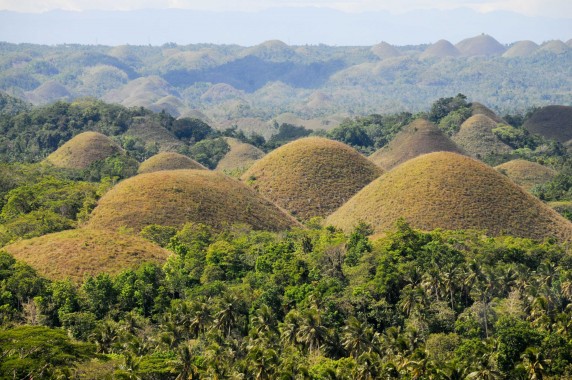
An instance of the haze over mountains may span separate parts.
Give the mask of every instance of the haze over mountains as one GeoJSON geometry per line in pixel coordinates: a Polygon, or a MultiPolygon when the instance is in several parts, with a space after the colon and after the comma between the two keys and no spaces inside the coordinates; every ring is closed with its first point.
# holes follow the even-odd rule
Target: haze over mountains
{"type": "Polygon", "coordinates": [[[446,38],[455,43],[469,36],[482,33],[492,34],[503,43],[526,39],[539,43],[554,39],[568,39],[572,34],[572,20],[570,15],[563,15],[559,18],[531,17],[512,12],[503,11],[483,13],[464,8],[449,10],[421,10],[398,14],[386,12],[347,13],[325,8],[276,8],[257,12],[213,12],[173,9],[132,11],[128,12],[108,11],[91,11],[83,12],[55,11],[37,14],[0,11],[0,40],[17,43],[61,44],[68,43],[118,45],[124,44],[147,45],[161,45],[168,42],[181,44],[198,43],[236,44],[248,46],[256,45],[266,39],[280,39],[289,44],[372,45],[382,40],[399,45],[430,43],[446,38]]]}

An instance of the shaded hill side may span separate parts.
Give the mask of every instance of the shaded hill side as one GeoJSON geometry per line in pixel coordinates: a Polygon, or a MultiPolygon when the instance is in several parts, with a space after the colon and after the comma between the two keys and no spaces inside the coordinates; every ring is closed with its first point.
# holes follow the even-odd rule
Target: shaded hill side
{"type": "Polygon", "coordinates": [[[326,216],[332,212],[340,206],[364,186],[380,175],[383,171],[352,148],[342,143],[322,138],[312,137],[298,140],[285,145],[273,151],[255,163],[241,178],[263,195],[291,213],[302,221],[315,216],[326,216]]]}
{"type": "Polygon", "coordinates": [[[138,117],[133,119],[133,122],[125,134],[141,139],[147,144],[158,144],[159,151],[175,151],[185,146],[183,142],[175,137],[171,132],[164,127],[158,122],[147,117],[138,117]]]}
{"type": "Polygon", "coordinates": [[[231,149],[226,154],[217,164],[216,170],[234,172],[232,171],[244,172],[258,160],[266,154],[262,150],[250,144],[248,144],[234,138],[227,138],[225,140],[231,149]]]}
{"type": "Polygon", "coordinates": [[[58,167],[76,169],[83,169],[95,162],[123,152],[119,146],[108,137],[97,132],[85,132],[77,135],[63,145],[45,159],[46,162],[58,167]]]}
{"type": "Polygon", "coordinates": [[[207,170],[204,166],[192,159],[184,155],[173,152],[161,152],[151,157],[139,165],[138,174],[148,173],[158,171],[166,170],[189,169],[207,170]]]}
{"type": "Polygon", "coordinates": [[[509,153],[512,149],[495,136],[492,130],[497,127],[497,123],[485,115],[477,114],[468,119],[462,124],[458,133],[452,136],[452,140],[459,146],[464,149],[467,153],[476,158],[483,158],[492,154],[496,154],[509,153]]]}
{"type": "Polygon", "coordinates": [[[476,160],[450,152],[438,152],[421,156],[404,163],[379,178],[363,189],[327,219],[327,223],[349,231],[360,221],[364,221],[372,225],[377,233],[387,230],[400,218],[404,218],[415,227],[426,230],[441,229],[482,229],[493,235],[509,235],[542,239],[554,236],[561,240],[572,240],[572,224],[560,216],[553,210],[493,169],[476,160]]]}
{"type": "Polygon", "coordinates": [[[536,111],[527,119],[522,126],[532,133],[538,134],[549,139],[553,139],[560,142],[565,143],[572,139],[572,107],[568,106],[551,105],[551,106],[542,107],[536,111]]]}
{"type": "Polygon", "coordinates": [[[481,103],[477,102],[471,102],[471,107],[472,115],[484,115],[493,120],[494,122],[499,123],[508,124],[505,120],[500,117],[492,110],[481,103]]]}
{"type": "Polygon", "coordinates": [[[528,190],[529,190],[536,185],[542,184],[549,181],[555,177],[557,173],[556,171],[540,164],[521,159],[517,159],[502,164],[495,167],[496,170],[505,175],[517,184],[528,190]]]}
{"type": "Polygon", "coordinates": [[[369,159],[376,164],[385,169],[388,170],[408,160],[423,154],[440,151],[447,151],[463,153],[461,149],[452,141],[437,127],[429,121],[422,119],[417,119],[397,134],[391,142],[371,155],[369,159]]]}
{"type": "Polygon", "coordinates": [[[237,223],[249,224],[254,229],[275,231],[287,229],[296,225],[295,220],[270,202],[264,199],[240,182],[222,174],[204,170],[172,170],[142,174],[128,179],[118,184],[102,197],[93,211],[88,225],[97,228],[117,229],[124,226],[138,231],[150,224],[157,224],[177,227],[189,222],[203,223],[216,228],[237,223]]]}
{"type": "Polygon", "coordinates": [[[24,261],[33,267],[42,275],[53,280],[62,280],[70,277],[76,283],[81,282],[85,276],[98,274],[103,272],[112,274],[116,274],[128,268],[137,268],[141,263],[148,262],[163,263],[170,253],[158,246],[142,238],[108,231],[89,229],[76,229],[50,234],[27,240],[23,240],[5,247],[2,249],[13,255],[16,259],[24,261]]]}
{"type": "Polygon", "coordinates": [[[520,41],[511,46],[503,55],[503,57],[508,58],[527,57],[532,55],[539,49],[539,45],[532,41],[525,40],[527,41],[520,41]]]}

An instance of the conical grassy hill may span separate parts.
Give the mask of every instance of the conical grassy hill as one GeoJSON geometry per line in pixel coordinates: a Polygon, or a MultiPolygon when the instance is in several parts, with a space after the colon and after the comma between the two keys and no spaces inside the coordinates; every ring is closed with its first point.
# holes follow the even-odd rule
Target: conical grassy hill
{"type": "Polygon", "coordinates": [[[151,157],[140,164],[138,171],[139,174],[165,170],[188,169],[208,170],[204,166],[192,159],[184,155],[173,152],[161,152],[151,157]]]}
{"type": "Polygon", "coordinates": [[[254,229],[275,231],[287,229],[298,224],[295,220],[270,202],[264,199],[240,182],[222,174],[205,170],[170,170],[137,175],[118,184],[102,197],[93,211],[88,225],[95,228],[116,229],[123,226],[139,231],[150,223],[178,227],[188,222],[203,223],[216,228],[237,223],[248,224],[254,229]]]}
{"type": "Polygon", "coordinates": [[[368,160],[352,148],[342,143],[324,138],[311,137],[301,139],[285,145],[273,151],[254,164],[241,178],[264,196],[288,211],[301,220],[306,220],[315,216],[326,216],[335,210],[366,185],[382,174],[383,170],[368,160]]]}
{"type": "Polygon", "coordinates": [[[505,52],[505,47],[492,37],[484,34],[477,36],[463,40],[454,46],[465,56],[480,56],[499,55],[505,52]]]}
{"type": "Polygon", "coordinates": [[[508,58],[527,57],[532,55],[539,49],[539,45],[532,41],[525,40],[527,41],[520,41],[511,46],[503,55],[503,57],[508,58]]]}
{"type": "Polygon", "coordinates": [[[495,167],[496,170],[505,175],[514,182],[527,190],[529,190],[536,185],[542,184],[549,181],[555,177],[557,173],[556,171],[537,163],[528,161],[527,160],[517,159],[502,164],[495,167]]]}
{"type": "Polygon", "coordinates": [[[386,170],[388,170],[408,160],[423,154],[440,151],[447,151],[463,153],[461,149],[452,141],[437,127],[429,121],[422,119],[417,119],[397,134],[391,142],[371,155],[369,159],[373,162],[386,170]]]}
{"type": "Polygon", "coordinates": [[[420,56],[421,59],[438,58],[452,57],[456,57],[460,55],[460,51],[452,44],[446,40],[440,40],[435,43],[429,46],[420,56]]]}
{"type": "Polygon", "coordinates": [[[70,278],[75,282],[81,282],[86,275],[95,275],[102,272],[114,274],[128,268],[135,268],[144,262],[152,262],[161,263],[165,261],[169,252],[143,238],[109,231],[90,229],[79,229],[59,232],[17,242],[2,248],[17,259],[25,262],[32,266],[42,275],[50,279],[55,280],[70,278]]]}
{"type": "Polygon", "coordinates": [[[496,154],[509,153],[512,149],[495,136],[492,130],[497,127],[497,123],[490,118],[482,114],[476,114],[467,119],[461,126],[459,132],[452,137],[453,141],[470,155],[476,158],[483,158],[491,154],[496,154]]]}
{"type": "Polygon", "coordinates": [[[399,56],[402,54],[394,47],[386,42],[383,41],[371,47],[370,51],[380,59],[382,60],[399,56]]]}
{"type": "Polygon", "coordinates": [[[326,219],[327,223],[349,232],[360,220],[372,225],[376,233],[380,233],[391,228],[398,219],[403,217],[415,227],[426,230],[441,229],[482,229],[493,235],[509,234],[514,236],[534,238],[556,237],[561,240],[572,240],[572,224],[559,215],[553,210],[493,169],[478,161],[468,157],[448,152],[438,152],[421,156],[404,163],[379,178],[363,189],[334,213],[326,219]]]}
{"type": "Polygon", "coordinates": [[[538,134],[544,137],[564,143],[568,141],[572,140],[572,107],[566,106],[553,105],[540,108],[529,117],[523,125],[529,132],[538,134]]]}
{"type": "Polygon", "coordinates": [[[216,170],[233,172],[238,170],[241,174],[245,171],[257,161],[265,155],[263,151],[253,145],[245,143],[237,139],[227,137],[225,140],[231,149],[226,154],[217,164],[216,170]]]}
{"type": "Polygon", "coordinates": [[[472,116],[477,115],[484,115],[488,117],[492,120],[497,123],[501,123],[508,124],[507,122],[500,117],[493,111],[492,110],[481,103],[477,102],[471,102],[471,106],[472,116]]]}
{"type": "Polygon", "coordinates": [[[94,132],[85,132],[77,135],[68,141],[45,159],[45,161],[57,167],[72,169],[83,169],[95,162],[123,152],[119,146],[108,137],[100,133],[94,132]]]}

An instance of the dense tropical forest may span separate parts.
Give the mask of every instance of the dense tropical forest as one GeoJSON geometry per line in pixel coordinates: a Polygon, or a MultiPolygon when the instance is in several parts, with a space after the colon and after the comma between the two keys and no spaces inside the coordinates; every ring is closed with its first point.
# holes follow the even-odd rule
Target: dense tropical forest
{"type": "MultiPolygon", "coordinates": [[[[219,168],[234,146],[248,146],[261,157],[306,136],[336,140],[367,156],[385,148],[396,155],[396,141],[410,141],[422,127],[421,120],[435,127],[431,134],[460,145],[459,150],[493,167],[520,159],[542,166],[552,174],[525,191],[554,206],[564,217],[572,217],[572,174],[568,138],[563,131],[560,139],[533,132],[540,107],[499,117],[462,94],[439,99],[423,112],[402,112],[353,117],[326,131],[289,123],[275,123],[270,138],[231,127],[215,128],[199,118],[183,117],[86,98],[35,106],[6,94],[0,95],[0,378],[151,379],[556,379],[572,377],[572,253],[569,241],[549,236],[541,239],[488,233],[484,229],[421,229],[410,220],[398,219],[383,234],[362,220],[347,230],[328,224],[323,217],[304,218],[280,217],[290,228],[257,228],[255,222],[213,224],[191,220],[176,226],[169,223],[176,215],[163,216],[165,223],[122,226],[111,232],[100,232],[93,219],[105,217],[101,206],[117,201],[119,184],[137,184],[138,178],[153,178],[142,171],[143,163],[162,152],[176,152],[194,163],[193,173],[215,169],[237,186],[260,183],[264,178],[244,167],[219,168]],[[486,136],[500,149],[486,151],[466,134],[483,125],[477,109],[496,119],[486,136]],[[111,146],[108,156],[99,157],[76,138],[96,131],[98,152],[111,146]],[[73,154],[75,141],[83,155],[73,156],[74,165],[65,154],[73,154]],[[42,252],[61,249],[56,260],[42,252]],[[79,264],[74,256],[89,252],[79,264]]],[[[176,181],[167,185],[172,193],[186,194],[183,185],[176,181]]],[[[251,214],[259,204],[246,199],[244,207],[251,214]]],[[[570,222],[553,217],[567,229],[570,222]]],[[[510,177],[508,167],[497,175],[510,177]]]]}

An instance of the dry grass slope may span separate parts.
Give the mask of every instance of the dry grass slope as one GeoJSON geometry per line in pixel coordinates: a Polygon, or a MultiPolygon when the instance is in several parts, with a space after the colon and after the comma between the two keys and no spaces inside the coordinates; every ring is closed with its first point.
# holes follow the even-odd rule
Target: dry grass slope
{"type": "Polygon", "coordinates": [[[138,174],[148,173],[165,170],[192,169],[207,170],[204,166],[192,159],[184,155],[173,152],[161,152],[151,157],[139,165],[138,174]]]}
{"type": "Polygon", "coordinates": [[[459,132],[452,137],[452,140],[469,154],[474,157],[481,158],[491,154],[496,154],[509,153],[512,149],[495,136],[491,129],[497,128],[497,123],[488,117],[482,114],[476,114],[467,119],[461,126],[459,132]]]}
{"type": "Polygon", "coordinates": [[[525,122],[523,126],[532,133],[540,134],[542,136],[564,143],[572,139],[572,107],[566,106],[553,105],[541,108],[532,114],[530,118],[525,122]]]}
{"type": "Polygon", "coordinates": [[[417,119],[400,132],[389,144],[372,154],[369,158],[370,160],[384,169],[388,170],[404,162],[423,154],[440,151],[447,151],[463,153],[461,149],[452,141],[437,127],[429,121],[422,119],[417,119]]]}
{"type": "Polygon", "coordinates": [[[440,40],[435,43],[429,46],[420,56],[421,59],[435,58],[456,57],[461,54],[459,50],[452,44],[446,40],[440,40]]]}
{"type": "Polygon", "coordinates": [[[306,220],[315,216],[326,216],[335,210],[362,188],[380,175],[383,171],[352,148],[342,143],[322,138],[311,137],[298,140],[283,146],[273,151],[257,162],[242,176],[243,181],[251,184],[253,188],[301,220],[306,220]]]}
{"type": "Polygon", "coordinates": [[[75,282],[80,282],[87,275],[93,275],[104,272],[114,274],[128,268],[134,268],[144,262],[150,262],[163,263],[168,256],[169,252],[142,238],[108,231],[89,229],[76,229],[50,234],[35,238],[18,242],[2,248],[19,260],[26,262],[47,278],[55,280],[70,278],[75,282]]]}
{"type": "Polygon", "coordinates": [[[478,114],[484,115],[488,117],[497,123],[501,123],[508,124],[505,120],[500,117],[493,111],[492,110],[481,103],[477,102],[472,102],[471,105],[472,115],[480,115],[478,114]]]}
{"type": "Polygon", "coordinates": [[[559,215],[553,210],[493,169],[476,160],[450,152],[439,152],[420,156],[397,167],[368,185],[326,220],[330,224],[349,232],[359,220],[372,224],[377,234],[391,228],[398,218],[403,217],[415,227],[426,230],[441,229],[482,229],[493,235],[508,234],[521,237],[542,238],[553,236],[561,240],[572,240],[572,224],[559,215]]]}
{"type": "Polygon", "coordinates": [[[485,34],[463,40],[456,45],[456,47],[463,55],[468,56],[478,56],[499,55],[505,52],[505,47],[492,37],[485,34]]]}
{"type": "Polygon", "coordinates": [[[570,51],[570,47],[565,43],[559,40],[553,40],[545,43],[541,45],[538,51],[538,53],[542,53],[542,52],[546,53],[557,54],[555,55],[563,54],[569,51],[570,51]]]}
{"type": "Polygon", "coordinates": [[[92,163],[123,152],[118,145],[105,135],[95,132],[85,132],[75,136],[47,157],[45,161],[57,167],[76,169],[83,169],[87,167],[92,163]]]}
{"type": "Polygon", "coordinates": [[[158,143],[160,151],[174,151],[186,145],[183,142],[177,139],[171,132],[161,125],[158,122],[146,117],[138,117],[133,119],[133,123],[129,128],[126,134],[133,136],[142,140],[147,144],[153,144],[158,143]]]}
{"type": "Polygon", "coordinates": [[[397,57],[401,55],[401,54],[395,47],[391,45],[386,42],[383,41],[371,47],[370,51],[380,59],[383,60],[389,58],[397,57]]]}
{"type": "Polygon", "coordinates": [[[551,181],[557,173],[556,171],[540,164],[521,159],[517,159],[502,164],[495,167],[496,170],[505,175],[519,186],[521,186],[527,190],[529,190],[536,185],[551,181]]]}
{"type": "Polygon", "coordinates": [[[508,58],[527,57],[532,55],[539,49],[539,45],[532,41],[526,40],[524,41],[520,41],[511,46],[503,55],[503,57],[508,58]]]}
{"type": "Polygon", "coordinates": [[[218,162],[216,170],[232,172],[239,171],[241,174],[254,164],[254,163],[265,155],[263,151],[253,145],[245,143],[237,139],[228,137],[224,139],[228,144],[230,148],[229,152],[218,162]]]}
{"type": "Polygon", "coordinates": [[[293,218],[240,182],[222,174],[205,170],[173,170],[142,174],[128,179],[118,184],[101,198],[88,223],[91,227],[114,229],[124,226],[138,231],[150,224],[168,225],[177,227],[189,222],[200,222],[217,228],[236,223],[250,224],[254,229],[275,231],[287,229],[298,224],[293,218]]]}

